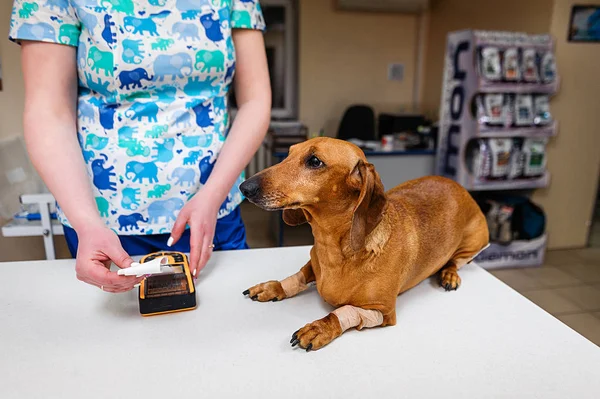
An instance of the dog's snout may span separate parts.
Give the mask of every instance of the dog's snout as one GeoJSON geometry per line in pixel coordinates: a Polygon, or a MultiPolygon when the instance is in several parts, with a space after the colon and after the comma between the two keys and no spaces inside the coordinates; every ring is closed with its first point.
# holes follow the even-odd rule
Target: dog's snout
{"type": "Polygon", "coordinates": [[[247,180],[240,185],[240,189],[242,193],[245,197],[250,199],[255,197],[259,194],[261,186],[260,183],[260,178],[254,177],[247,180]]]}

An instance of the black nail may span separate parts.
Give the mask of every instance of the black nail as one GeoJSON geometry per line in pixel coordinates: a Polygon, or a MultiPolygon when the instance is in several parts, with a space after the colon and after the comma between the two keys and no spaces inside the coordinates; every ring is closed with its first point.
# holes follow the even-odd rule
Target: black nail
{"type": "Polygon", "coordinates": [[[292,336],[291,341],[290,339],[290,343],[291,343],[295,340],[297,339],[297,335],[295,332],[292,336]]]}
{"type": "Polygon", "coordinates": [[[277,302],[278,300],[278,298],[274,298],[273,297],[272,302],[277,302]]]}
{"type": "Polygon", "coordinates": [[[252,297],[251,298],[252,300],[256,300],[258,298],[258,294],[256,295],[255,295],[252,297]]]}
{"type": "Polygon", "coordinates": [[[250,291],[249,293],[249,290],[245,290],[243,293],[244,297],[245,295],[249,295],[250,291]]]}
{"type": "Polygon", "coordinates": [[[295,346],[299,343],[299,339],[296,339],[291,342],[293,348],[295,346]]]}
{"type": "Polygon", "coordinates": [[[312,348],[312,343],[311,343],[307,346],[306,351],[307,352],[309,352],[312,348]]]}

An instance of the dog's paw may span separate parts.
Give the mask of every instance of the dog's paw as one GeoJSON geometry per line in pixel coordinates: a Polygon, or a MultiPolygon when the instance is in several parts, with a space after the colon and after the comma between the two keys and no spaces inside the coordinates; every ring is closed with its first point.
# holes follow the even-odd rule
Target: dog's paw
{"type": "Polygon", "coordinates": [[[340,324],[336,316],[331,313],[322,319],[312,322],[294,333],[290,342],[294,348],[297,345],[307,351],[318,350],[331,342],[342,334],[340,324]]]}
{"type": "Polygon", "coordinates": [[[273,302],[285,299],[286,295],[279,281],[269,281],[254,286],[243,292],[243,295],[247,295],[253,300],[261,302],[273,301],[273,302]]]}
{"type": "Polygon", "coordinates": [[[446,291],[457,290],[461,283],[461,280],[458,274],[455,270],[451,270],[443,269],[440,274],[440,284],[446,291]]]}

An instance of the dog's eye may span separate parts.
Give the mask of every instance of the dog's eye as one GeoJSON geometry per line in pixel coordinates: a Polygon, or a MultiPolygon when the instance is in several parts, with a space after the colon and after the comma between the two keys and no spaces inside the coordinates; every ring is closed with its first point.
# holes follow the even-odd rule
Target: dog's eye
{"type": "Polygon", "coordinates": [[[306,163],[309,168],[311,168],[315,169],[320,168],[324,166],[324,164],[320,159],[313,155],[308,158],[306,163]]]}

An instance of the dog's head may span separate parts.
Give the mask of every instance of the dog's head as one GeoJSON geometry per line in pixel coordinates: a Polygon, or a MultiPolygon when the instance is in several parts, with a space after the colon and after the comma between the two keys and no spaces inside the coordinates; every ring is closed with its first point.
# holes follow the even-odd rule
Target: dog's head
{"type": "Polygon", "coordinates": [[[244,182],[240,188],[245,197],[258,206],[267,210],[283,210],[284,221],[290,225],[297,225],[307,222],[307,218],[317,215],[321,218],[337,216],[348,217],[352,247],[357,250],[363,246],[366,237],[377,225],[381,220],[386,201],[383,185],[372,164],[368,163],[363,152],[356,146],[345,141],[329,138],[315,138],[291,147],[288,157],[282,162],[262,171],[244,182]]]}

